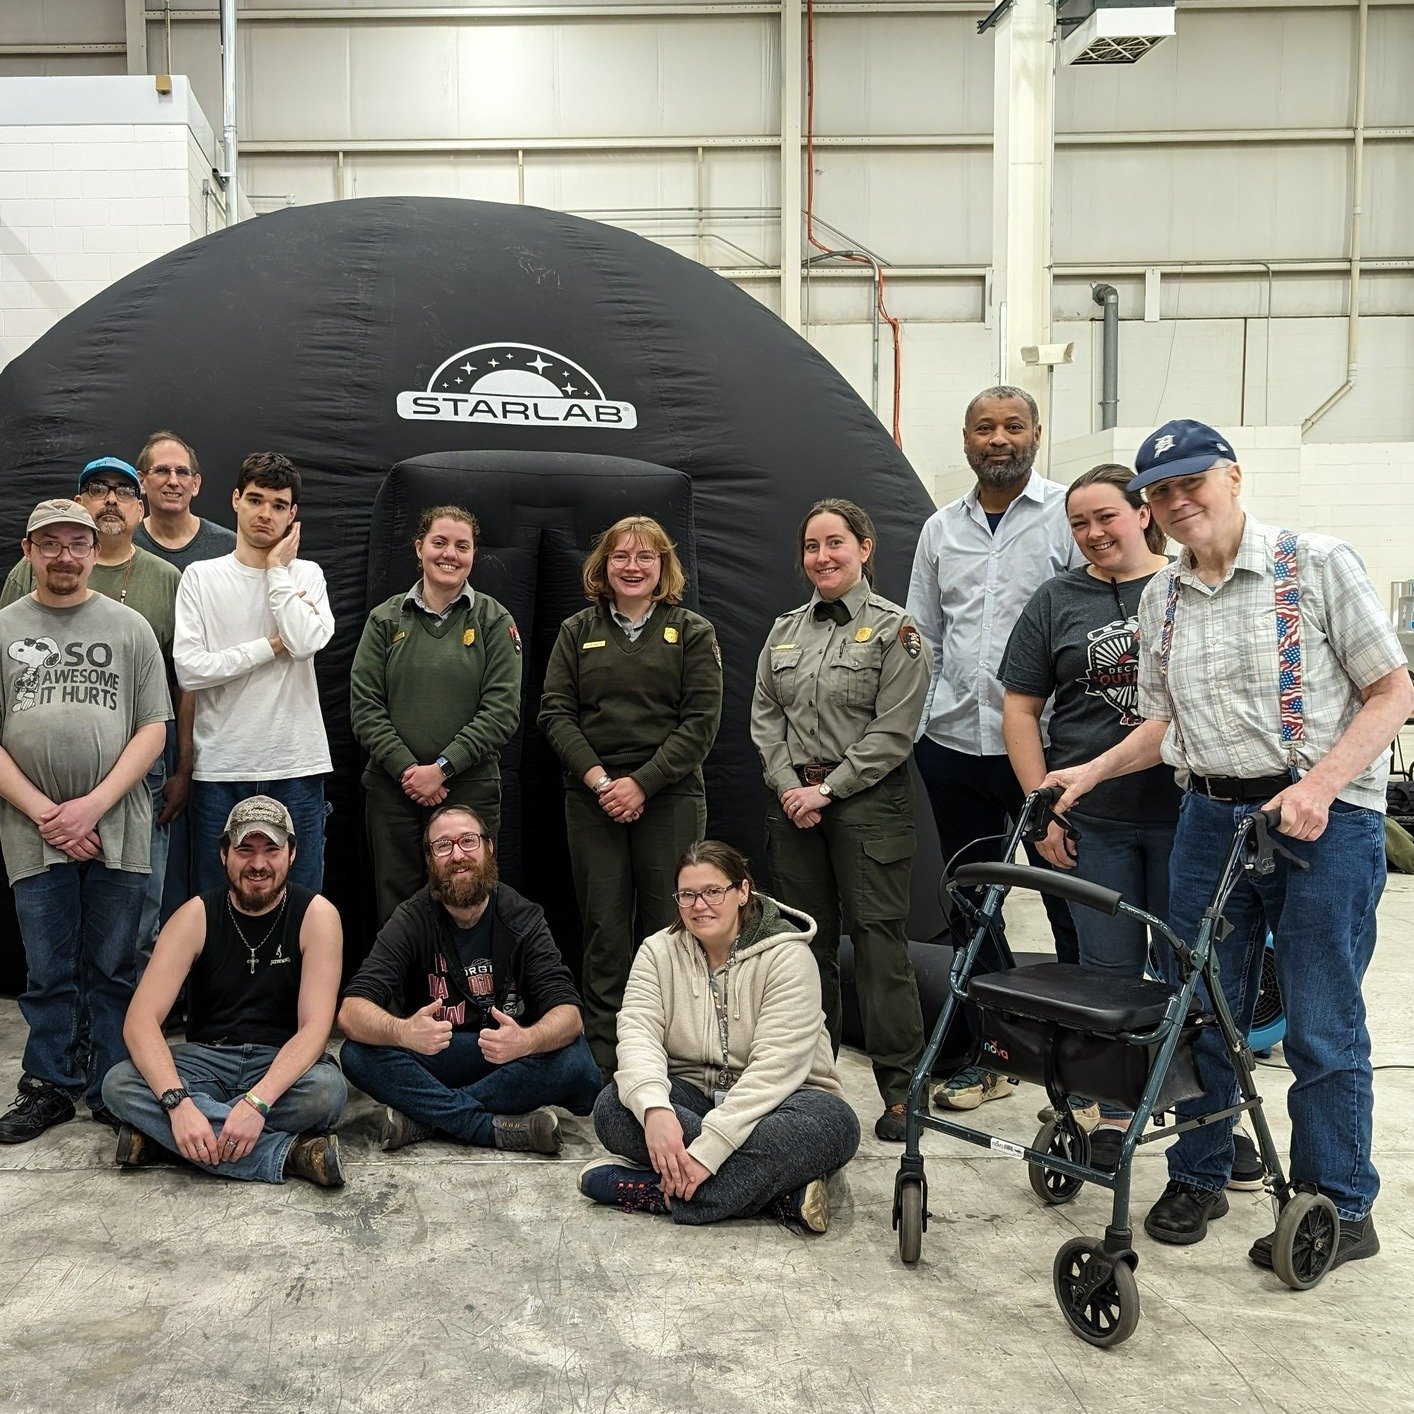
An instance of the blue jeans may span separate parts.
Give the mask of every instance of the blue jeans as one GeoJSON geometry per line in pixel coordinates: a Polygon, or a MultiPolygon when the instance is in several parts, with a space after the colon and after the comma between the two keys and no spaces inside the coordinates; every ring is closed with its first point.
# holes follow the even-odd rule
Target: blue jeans
{"type": "MultiPolygon", "coordinates": [[[[1079,835],[1074,876],[1119,892],[1130,903],[1166,921],[1168,910],[1168,875],[1176,827],[1172,824],[1145,825],[1088,817],[1072,812],[1071,819],[1079,835]]],[[[1130,979],[1142,976],[1148,955],[1148,929],[1135,919],[1119,914],[1110,916],[1079,904],[1070,904],[1079,942],[1080,963],[1109,971],[1130,979]]],[[[1102,1103],[1101,1114],[1108,1119],[1127,1118],[1128,1110],[1102,1103]]]]}
{"type": "Polygon", "coordinates": [[[347,1077],[373,1099],[462,1142],[487,1147],[494,1145],[494,1116],[522,1114],[541,1106],[560,1106],[579,1116],[589,1114],[602,1086],[600,1070],[583,1035],[562,1049],[521,1058],[499,1066],[483,1058],[475,1032],[454,1032],[449,1048],[433,1056],[423,1055],[397,1047],[367,1045],[345,1040],[339,1058],[347,1077]]]}
{"type": "Polygon", "coordinates": [[[283,803],[290,812],[296,832],[296,852],[289,880],[318,893],[323,887],[324,857],[325,805],[322,775],[246,782],[192,781],[187,815],[191,839],[191,884],[193,896],[226,885],[228,879],[220,858],[220,839],[231,809],[241,800],[257,795],[267,795],[283,803]]]}
{"type": "MultiPolygon", "coordinates": [[[[1376,909],[1386,878],[1383,816],[1377,812],[1336,801],[1324,834],[1310,842],[1281,837],[1282,845],[1311,866],[1303,872],[1279,857],[1272,875],[1246,877],[1233,894],[1224,913],[1233,930],[1217,946],[1223,989],[1240,1034],[1247,1034],[1258,995],[1265,936],[1270,928],[1287,1025],[1283,1051],[1294,1076],[1287,1099],[1292,1132],[1289,1176],[1295,1181],[1311,1183],[1332,1199],[1343,1220],[1367,1216],[1380,1187],[1371,1156],[1373,1097],[1370,1042],[1360,985],[1376,945],[1376,909]]],[[[1255,807],[1214,801],[1190,791],[1183,799],[1170,874],[1170,926],[1188,942],[1195,938],[1238,821],[1255,807]]],[[[1170,1176],[1211,1192],[1225,1187],[1233,1159],[1232,1119],[1184,1133],[1168,1151],[1170,1176]]],[[[1204,1028],[1194,1048],[1205,1096],[1177,1106],[1183,1120],[1229,1107],[1237,1098],[1236,1078],[1216,1027],[1204,1028]]]]}
{"type": "Polygon", "coordinates": [[[121,1032],[134,987],[134,952],[147,878],[145,874],[112,870],[97,860],[51,865],[45,873],[19,880],[12,886],[26,958],[27,986],[18,1004],[30,1030],[23,1057],[24,1072],[94,1106],[100,1104],[102,1079],[110,1068],[128,1055],[121,1032]]]}
{"type": "MultiPolygon", "coordinates": [[[[264,1127],[251,1152],[241,1160],[218,1165],[196,1164],[210,1174],[233,1179],[283,1183],[287,1152],[301,1133],[331,1130],[341,1114],[348,1093],[344,1078],[331,1056],[324,1055],[272,1105],[264,1127]]],[[[279,1050],[267,1045],[224,1046],[182,1043],[170,1047],[182,1085],[218,1135],[228,1115],[246,1091],[259,1085],[279,1050]]],[[[174,1153],[178,1153],[167,1114],[133,1062],[125,1060],[110,1070],[103,1083],[103,1101],[119,1119],[174,1153]]]]}

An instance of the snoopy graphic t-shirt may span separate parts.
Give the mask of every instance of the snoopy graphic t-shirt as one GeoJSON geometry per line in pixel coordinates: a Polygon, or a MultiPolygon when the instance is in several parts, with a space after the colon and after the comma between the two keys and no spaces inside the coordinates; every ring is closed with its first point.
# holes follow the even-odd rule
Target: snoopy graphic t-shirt
{"type": "MultiPolygon", "coordinates": [[[[172,710],[161,654],[152,629],[139,614],[96,593],[74,608],[48,608],[29,595],[0,611],[0,743],[28,780],[51,799],[59,803],[85,795],[109,774],[139,727],[172,718],[172,710]]],[[[142,778],[98,823],[102,860],[110,869],[149,873],[151,808],[142,778]]],[[[11,883],[39,873],[70,858],[43,841],[36,826],[17,808],[0,800],[0,844],[11,883]]]]}
{"type": "MultiPolygon", "coordinates": [[[[1010,637],[999,672],[1004,687],[1024,695],[1054,699],[1046,761],[1052,770],[1085,762],[1118,743],[1139,724],[1137,628],[1138,601],[1153,575],[1121,583],[1097,579],[1080,566],[1044,582],[1027,604],[1010,637]]],[[[1162,765],[1100,784],[1084,798],[1078,814],[1133,823],[1163,823],[1175,821],[1180,797],[1171,766],[1162,765]]]]}

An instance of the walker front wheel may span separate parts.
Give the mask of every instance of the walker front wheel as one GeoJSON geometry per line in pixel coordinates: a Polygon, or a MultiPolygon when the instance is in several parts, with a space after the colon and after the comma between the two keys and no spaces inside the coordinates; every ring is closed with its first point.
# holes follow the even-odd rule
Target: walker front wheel
{"type": "Polygon", "coordinates": [[[923,1190],[921,1182],[915,1178],[904,1178],[901,1183],[899,1197],[899,1220],[898,1225],[900,1258],[905,1265],[914,1266],[920,1259],[923,1225],[923,1190]]]}
{"type": "Polygon", "coordinates": [[[1316,1286],[1329,1271],[1336,1256],[1340,1238],[1339,1216],[1332,1201],[1322,1193],[1298,1192],[1281,1210],[1272,1242],[1273,1267],[1278,1277],[1293,1290],[1305,1290],[1316,1286]]]}
{"type": "Polygon", "coordinates": [[[1132,1335],[1137,1326],[1140,1313],[1139,1293],[1133,1270],[1125,1260],[1110,1262],[1097,1239],[1080,1237],[1069,1241],[1059,1249],[1053,1265],[1053,1287],[1062,1313],[1073,1331],[1090,1344],[1100,1347],[1117,1346],[1132,1335]]]}
{"type": "MultiPolygon", "coordinates": [[[[1078,1164],[1088,1164],[1089,1152],[1088,1137],[1072,1122],[1049,1121],[1042,1126],[1033,1142],[1032,1148],[1078,1164]]],[[[1071,1201],[1085,1185],[1083,1180],[1037,1163],[1029,1163],[1028,1176],[1034,1193],[1048,1205],[1060,1205],[1071,1201]]]]}

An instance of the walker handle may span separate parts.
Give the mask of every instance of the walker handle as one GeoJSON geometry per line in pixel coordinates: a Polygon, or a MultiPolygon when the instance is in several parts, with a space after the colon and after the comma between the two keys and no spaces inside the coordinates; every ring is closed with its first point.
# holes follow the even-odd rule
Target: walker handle
{"type": "Polygon", "coordinates": [[[954,872],[948,888],[976,888],[999,884],[1008,888],[1021,887],[1066,899],[1111,915],[1118,913],[1122,899],[1120,894],[1085,880],[1051,870],[1001,863],[980,862],[961,866],[954,872]]]}

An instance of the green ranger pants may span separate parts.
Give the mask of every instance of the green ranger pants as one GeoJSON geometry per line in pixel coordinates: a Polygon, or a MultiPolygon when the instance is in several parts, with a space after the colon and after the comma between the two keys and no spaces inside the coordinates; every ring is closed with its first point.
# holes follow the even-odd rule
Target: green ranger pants
{"type": "MultiPolygon", "coordinates": [[[[398,905],[419,889],[427,878],[421,837],[433,809],[416,804],[403,791],[399,783],[381,772],[367,771],[363,779],[366,792],[366,825],[373,866],[377,925],[381,929],[398,905]]],[[[448,783],[448,794],[442,805],[461,804],[474,810],[482,818],[487,833],[496,839],[500,821],[500,773],[487,777],[473,777],[461,772],[448,783]]]]}
{"type": "Polygon", "coordinates": [[[903,1103],[925,1039],[915,973],[908,956],[905,925],[910,905],[910,883],[915,844],[911,785],[906,767],[895,770],[870,789],[827,805],[817,826],[801,830],[787,818],[776,801],[767,811],[767,856],[777,900],[810,913],[819,928],[811,945],[820,971],[825,1018],[836,1053],[840,1043],[841,1006],[838,952],[842,921],[854,945],[856,987],[866,1048],[885,1104],[903,1103]]]}
{"type": "Polygon", "coordinates": [[[602,810],[595,796],[580,784],[566,785],[566,822],[573,877],[583,928],[582,992],[585,1006],[585,1034],[598,1065],[612,1069],[616,1064],[616,1022],[634,952],[641,939],[677,920],[678,912],[674,899],[677,861],[689,845],[702,838],[706,820],[705,799],[700,782],[681,783],[687,787],[662,791],[647,800],[639,821],[619,825],[602,810]]]}

